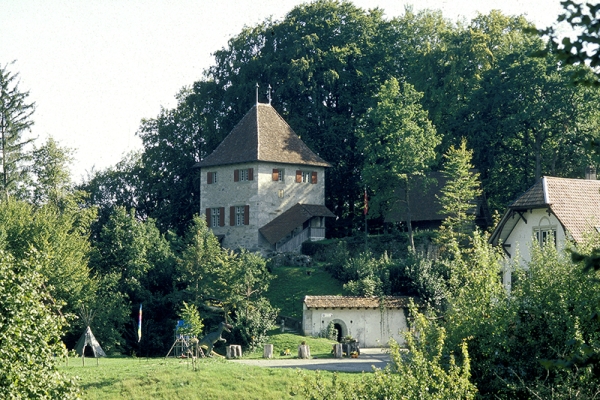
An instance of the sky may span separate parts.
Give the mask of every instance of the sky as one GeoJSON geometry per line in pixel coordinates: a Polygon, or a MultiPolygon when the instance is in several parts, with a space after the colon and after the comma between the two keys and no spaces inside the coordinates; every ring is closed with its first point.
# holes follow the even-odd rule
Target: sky
{"type": "MultiPolygon", "coordinates": [[[[182,88],[202,79],[204,71],[214,63],[212,53],[227,46],[227,41],[241,32],[243,26],[253,26],[270,17],[281,21],[295,6],[307,2],[298,0],[52,0],[0,0],[0,65],[7,66],[9,71],[19,74],[21,91],[29,91],[29,101],[35,102],[34,124],[27,137],[36,137],[38,147],[51,135],[60,145],[74,149],[74,161],[71,167],[73,181],[80,182],[92,172],[105,169],[116,164],[129,152],[141,149],[141,142],[136,133],[142,119],[155,118],[162,108],[173,108],[176,104],[175,96],[182,88]]],[[[355,5],[364,9],[382,8],[387,18],[403,15],[406,5],[412,5],[414,10],[428,9],[441,10],[444,16],[453,21],[498,9],[509,15],[524,15],[540,28],[551,25],[562,11],[559,0],[355,0],[355,5]]]]}

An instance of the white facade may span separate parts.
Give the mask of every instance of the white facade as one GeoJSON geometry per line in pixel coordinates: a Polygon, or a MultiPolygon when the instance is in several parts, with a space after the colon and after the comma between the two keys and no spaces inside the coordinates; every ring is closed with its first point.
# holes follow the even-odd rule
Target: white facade
{"type": "Polygon", "coordinates": [[[359,342],[360,347],[366,348],[373,347],[387,347],[389,340],[393,339],[402,346],[405,342],[403,333],[408,330],[406,314],[406,309],[402,308],[321,308],[309,309],[304,303],[303,320],[303,334],[309,336],[317,336],[326,329],[331,321],[341,330],[342,337],[351,336],[359,342]]]}
{"type": "Polygon", "coordinates": [[[511,217],[518,220],[511,233],[502,244],[508,256],[513,260],[517,259],[525,263],[531,261],[531,250],[534,245],[539,246],[548,241],[551,237],[555,242],[557,249],[562,250],[565,244],[565,232],[562,225],[554,213],[548,213],[546,209],[531,209],[520,214],[516,213],[511,217]]]}

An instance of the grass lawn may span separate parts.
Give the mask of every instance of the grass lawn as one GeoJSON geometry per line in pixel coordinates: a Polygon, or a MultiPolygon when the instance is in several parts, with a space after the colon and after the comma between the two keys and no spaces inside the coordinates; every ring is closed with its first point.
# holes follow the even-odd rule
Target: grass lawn
{"type": "MultiPolygon", "coordinates": [[[[272,330],[269,334],[268,344],[273,344],[273,358],[278,358],[282,359],[291,358],[296,358],[298,353],[298,347],[303,340],[310,348],[311,356],[317,358],[326,358],[333,357],[332,352],[333,341],[323,338],[316,338],[288,333],[282,333],[277,330],[272,330]],[[290,350],[290,355],[282,355],[281,353],[287,350],[290,350]]],[[[262,358],[263,354],[262,348],[255,352],[244,354],[244,358],[262,358]]]]}
{"type": "Polygon", "coordinates": [[[98,367],[95,360],[90,359],[86,360],[86,367],[82,366],[81,359],[71,359],[69,367],[61,366],[61,371],[72,376],[78,376],[84,399],[280,399],[291,398],[290,393],[292,383],[298,381],[298,372],[291,369],[272,369],[240,365],[221,359],[199,359],[195,372],[189,360],[154,358],[149,359],[141,358],[101,358],[98,367]]]}
{"type": "Polygon", "coordinates": [[[271,282],[266,296],[270,301],[272,305],[280,309],[280,314],[285,316],[302,319],[302,301],[305,295],[342,295],[343,291],[342,284],[328,273],[319,267],[313,267],[309,268],[301,267],[276,267],[273,272],[276,276],[271,282]],[[310,276],[306,273],[310,270],[310,276]]]}
{"type": "MultiPolygon", "coordinates": [[[[208,359],[199,359],[195,371],[190,360],[155,358],[101,358],[97,367],[96,360],[86,358],[86,367],[82,366],[81,358],[71,358],[68,367],[63,364],[58,370],[68,375],[78,377],[79,384],[83,391],[82,399],[170,399],[176,400],[191,399],[217,399],[221,400],[234,399],[288,399],[295,398],[290,393],[294,385],[301,384],[302,379],[298,370],[287,368],[266,368],[243,365],[218,358],[208,359]]],[[[361,374],[352,374],[338,373],[339,378],[343,380],[354,380],[359,378],[361,374]]],[[[332,372],[320,371],[326,380],[330,381],[332,372]]],[[[314,376],[315,372],[303,370],[302,374],[314,376]]]]}

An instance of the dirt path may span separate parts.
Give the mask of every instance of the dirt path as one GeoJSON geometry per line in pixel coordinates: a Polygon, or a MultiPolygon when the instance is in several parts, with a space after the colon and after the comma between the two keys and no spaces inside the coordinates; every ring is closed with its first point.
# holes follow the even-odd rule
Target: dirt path
{"type": "Polygon", "coordinates": [[[252,359],[230,360],[233,362],[249,365],[271,368],[297,368],[313,370],[321,370],[347,372],[372,372],[374,367],[382,369],[391,361],[389,354],[383,349],[377,348],[370,348],[366,349],[361,349],[361,355],[357,358],[344,358],[340,359],[336,358],[306,359],[252,359]]]}

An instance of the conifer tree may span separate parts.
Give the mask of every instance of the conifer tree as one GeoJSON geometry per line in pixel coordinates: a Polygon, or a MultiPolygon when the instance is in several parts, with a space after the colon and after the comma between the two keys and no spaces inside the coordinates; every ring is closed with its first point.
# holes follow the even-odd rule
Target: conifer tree
{"type": "Polygon", "coordinates": [[[30,129],[33,122],[31,118],[34,111],[34,103],[26,102],[30,92],[22,92],[19,88],[18,74],[11,73],[8,69],[8,65],[0,66],[0,188],[3,198],[8,198],[10,193],[15,193],[25,178],[27,172],[23,164],[28,159],[24,149],[33,139],[23,139],[23,133],[30,129]]]}
{"type": "Polygon", "coordinates": [[[462,245],[466,245],[474,230],[475,214],[473,210],[476,206],[476,199],[482,194],[479,182],[479,173],[473,172],[473,166],[471,162],[473,151],[467,148],[466,138],[463,138],[458,148],[451,146],[444,155],[445,161],[442,173],[446,179],[446,183],[442,189],[438,199],[442,207],[441,214],[445,216],[441,228],[439,238],[440,242],[452,242],[462,245]]]}

